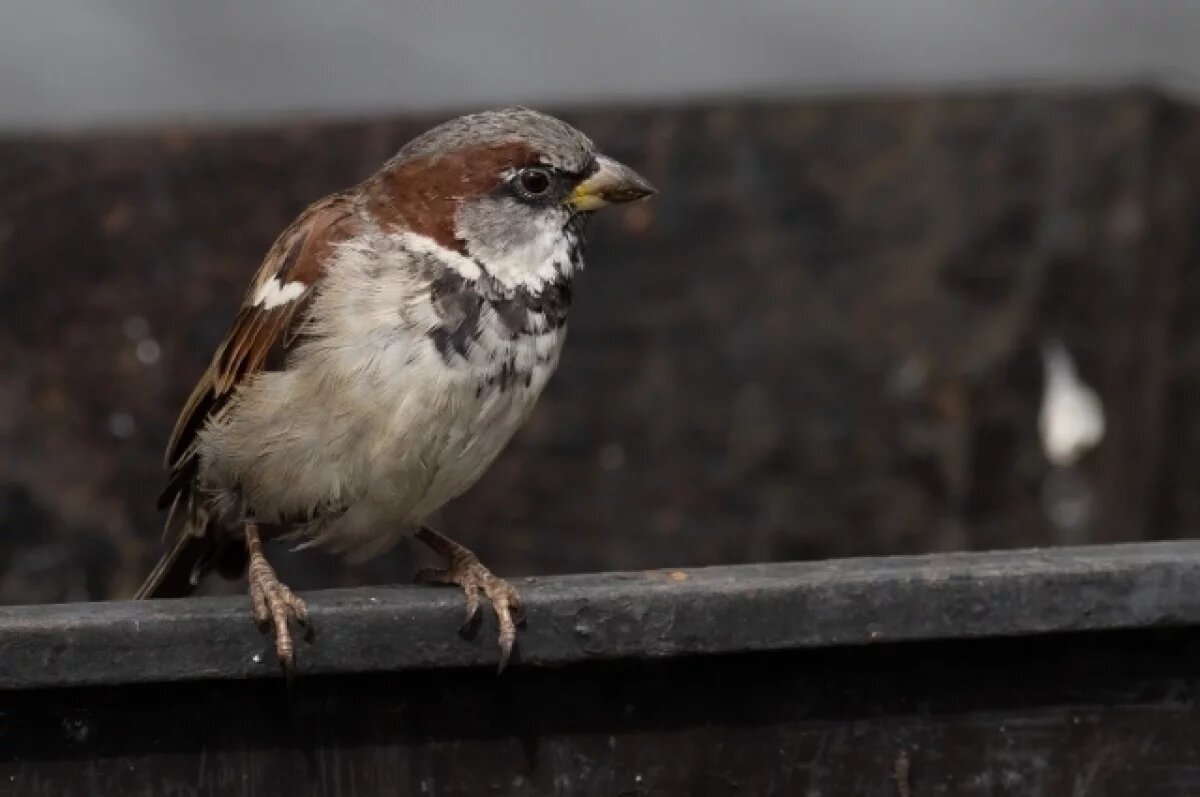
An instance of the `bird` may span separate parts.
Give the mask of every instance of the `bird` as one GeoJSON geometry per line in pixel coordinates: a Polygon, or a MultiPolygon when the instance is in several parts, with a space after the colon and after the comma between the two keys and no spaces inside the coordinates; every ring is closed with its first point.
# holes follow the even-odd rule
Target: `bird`
{"type": "Polygon", "coordinates": [[[246,576],[253,618],[274,640],[276,659],[290,677],[297,654],[290,624],[308,625],[307,604],[277,577],[262,544],[275,539],[316,547],[358,563],[381,554],[408,537],[424,543],[445,560],[445,567],[420,570],[417,581],[460,587],[470,623],[488,600],[498,619],[499,670],[508,662],[525,611],[518,591],[487,569],[472,551],[428,525],[430,515],[475,484],[528,417],[560,360],[576,280],[583,267],[584,232],[588,219],[599,209],[648,198],[656,189],[635,170],[599,152],[587,135],[555,117],[524,107],[508,107],[451,118],[410,141],[365,181],[312,203],[274,241],[249,285],[231,326],[183,406],[165,451],[166,484],[157,505],[166,512],[163,553],[134,599],[174,598],[189,594],[213,571],[229,579],[246,576]]]}

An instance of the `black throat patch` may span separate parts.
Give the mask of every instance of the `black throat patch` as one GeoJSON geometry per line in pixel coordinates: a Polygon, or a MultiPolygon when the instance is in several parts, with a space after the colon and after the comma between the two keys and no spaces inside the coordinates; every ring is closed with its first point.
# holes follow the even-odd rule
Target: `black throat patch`
{"type": "Polygon", "coordinates": [[[506,289],[485,271],[479,279],[468,279],[448,268],[430,282],[430,298],[439,322],[426,333],[447,365],[456,357],[467,359],[471,347],[480,336],[485,308],[490,308],[501,333],[511,341],[526,335],[535,335],[559,329],[566,323],[572,298],[571,279],[561,274],[535,291],[523,286],[513,289],[506,289]]]}

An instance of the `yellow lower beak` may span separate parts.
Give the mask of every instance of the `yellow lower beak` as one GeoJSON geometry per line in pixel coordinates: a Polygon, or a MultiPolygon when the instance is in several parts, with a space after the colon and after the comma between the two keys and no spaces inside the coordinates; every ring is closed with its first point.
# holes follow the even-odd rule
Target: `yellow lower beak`
{"type": "Polygon", "coordinates": [[[656,189],[643,177],[628,167],[606,156],[600,155],[597,159],[598,169],[578,185],[569,196],[568,203],[577,211],[583,212],[595,210],[611,204],[625,203],[645,198],[656,193],[656,189]]]}

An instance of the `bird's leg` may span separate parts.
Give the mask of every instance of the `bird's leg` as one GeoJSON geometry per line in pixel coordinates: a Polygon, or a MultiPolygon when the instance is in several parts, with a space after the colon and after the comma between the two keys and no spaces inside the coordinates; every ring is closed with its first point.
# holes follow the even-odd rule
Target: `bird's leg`
{"type": "Polygon", "coordinates": [[[265,558],[257,526],[253,523],[247,523],[245,529],[246,544],[249,557],[248,570],[249,589],[255,620],[264,631],[268,624],[273,625],[277,658],[285,673],[290,675],[294,668],[295,655],[293,639],[289,627],[289,618],[294,617],[301,625],[309,622],[305,603],[285,585],[280,582],[273,568],[265,558]]]}
{"type": "Polygon", "coordinates": [[[419,582],[460,585],[466,595],[466,623],[470,623],[480,610],[480,592],[491,602],[499,622],[499,644],[501,651],[499,670],[503,671],[509,659],[516,636],[516,626],[524,622],[524,608],[519,593],[507,582],[494,576],[479,560],[472,551],[427,527],[420,527],[415,536],[447,560],[447,568],[424,568],[415,576],[419,582]]]}

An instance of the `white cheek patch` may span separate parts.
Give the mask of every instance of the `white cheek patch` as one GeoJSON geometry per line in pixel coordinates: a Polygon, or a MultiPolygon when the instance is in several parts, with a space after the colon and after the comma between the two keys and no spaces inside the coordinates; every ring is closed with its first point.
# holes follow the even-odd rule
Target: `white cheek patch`
{"type": "Polygon", "coordinates": [[[407,249],[419,254],[431,255],[466,279],[472,280],[479,279],[482,273],[477,263],[457,252],[447,248],[426,236],[410,232],[403,232],[397,237],[407,249]]]}
{"type": "Polygon", "coordinates": [[[253,300],[254,305],[266,309],[271,309],[295,300],[306,291],[307,285],[300,281],[293,281],[282,285],[278,278],[273,278],[259,288],[255,294],[253,300]]]}
{"type": "Polygon", "coordinates": [[[575,265],[571,260],[572,238],[564,233],[561,219],[537,219],[537,228],[528,240],[499,250],[493,249],[478,241],[472,241],[472,253],[486,264],[491,275],[507,288],[525,287],[533,291],[561,276],[571,277],[575,265]]]}

